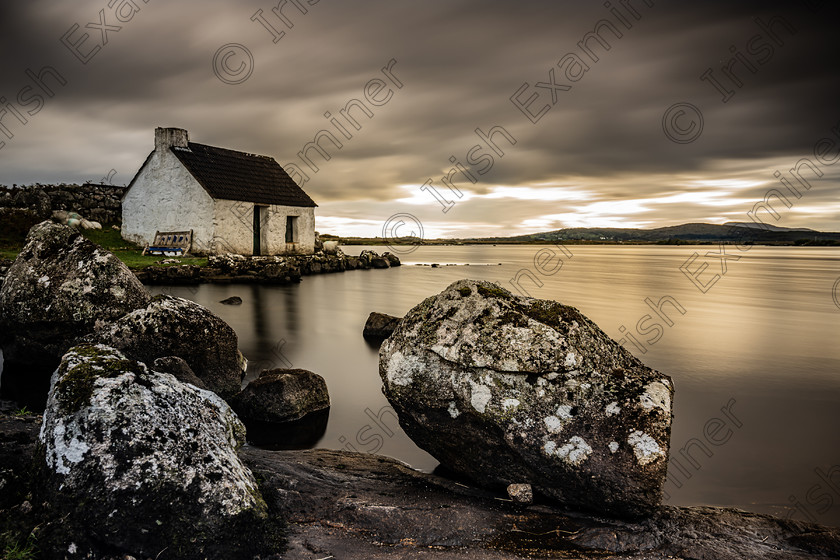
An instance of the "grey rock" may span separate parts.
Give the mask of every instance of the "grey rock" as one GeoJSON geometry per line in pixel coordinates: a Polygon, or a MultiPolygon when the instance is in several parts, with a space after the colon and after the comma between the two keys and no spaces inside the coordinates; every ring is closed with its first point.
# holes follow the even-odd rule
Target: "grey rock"
{"type": "Polygon", "coordinates": [[[200,378],[198,378],[185,360],[177,356],[168,356],[155,359],[153,363],[153,369],[158,372],[165,373],[172,375],[181,382],[193,385],[200,389],[210,390],[200,378]]]}
{"type": "Polygon", "coordinates": [[[226,399],[238,393],[247,362],[239,351],[237,335],[227,323],[201,305],[185,299],[163,295],[154,297],[147,307],[129,313],[112,323],[105,325],[85,340],[112,346],[136,360],[149,364],[158,358],[173,356],[181,357],[209,389],[226,399]]]}
{"type": "Polygon", "coordinates": [[[614,516],[634,517],[648,515],[659,506],[667,465],[671,425],[673,387],[670,378],[645,366],[577,310],[556,302],[515,296],[491,282],[461,280],[412,309],[380,348],[380,372],[386,397],[398,413],[401,425],[412,440],[449,468],[481,485],[503,488],[512,483],[531,483],[537,493],[573,508],[614,516]]]}
{"type": "Polygon", "coordinates": [[[298,420],[311,413],[321,411],[330,407],[330,400],[325,380],[319,375],[303,369],[275,369],[262,372],[258,378],[250,382],[230,403],[246,424],[251,420],[278,424],[298,420]]]}
{"type": "Polygon", "coordinates": [[[14,196],[13,205],[18,207],[31,209],[42,220],[50,218],[52,209],[50,197],[41,189],[35,188],[23,188],[17,190],[14,196]]]}
{"type": "Polygon", "coordinates": [[[150,298],[146,290],[129,269],[112,254],[81,236],[75,229],[45,221],[34,226],[28,234],[26,245],[8,271],[0,293],[0,315],[3,329],[14,334],[14,340],[3,345],[5,359],[25,363],[49,364],[54,368],[61,356],[73,342],[94,330],[95,326],[112,321],[135,309],[146,306],[150,298]]]}
{"type": "Polygon", "coordinates": [[[258,445],[268,445],[278,449],[298,449],[312,447],[325,433],[329,417],[330,400],[325,380],[315,373],[300,369],[275,369],[262,372],[259,378],[248,384],[243,391],[231,400],[230,404],[247,427],[248,441],[258,445]]]}
{"type": "Polygon", "coordinates": [[[105,345],[80,345],[69,350],[55,373],[40,434],[44,462],[46,493],[53,508],[68,515],[65,543],[76,542],[75,553],[69,553],[69,558],[81,558],[100,545],[142,557],[154,557],[168,544],[173,558],[218,556],[217,546],[235,548],[232,543],[216,543],[217,538],[266,517],[266,507],[252,473],[240,460],[235,450],[244,443],[245,428],[227,404],[213,393],[180,382],[171,375],[156,372],[105,345]]]}
{"type": "Polygon", "coordinates": [[[384,252],[382,257],[387,260],[389,265],[392,267],[396,267],[401,266],[401,262],[399,258],[395,255],[389,252],[384,252]]]}
{"type": "MultiPolygon", "coordinates": [[[[222,275],[240,282],[253,282],[277,284],[286,284],[300,281],[301,271],[298,267],[295,257],[274,256],[256,257],[249,257],[233,254],[208,256],[208,269],[220,271],[222,275]]],[[[151,279],[157,282],[153,274],[151,279]]],[[[312,256],[307,256],[306,259],[312,259],[312,256]]],[[[147,268],[144,272],[151,271],[147,268]]]]}
{"type": "Polygon", "coordinates": [[[371,312],[364,326],[363,335],[364,338],[372,341],[382,341],[391,335],[398,325],[402,318],[376,312],[371,312]]]}
{"type": "Polygon", "coordinates": [[[376,252],[369,250],[362,250],[359,255],[358,259],[364,268],[370,267],[370,260],[373,258],[377,258],[380,256],[376,252]]]}
{"type": "Polygon", "coordinates": [[[370,266],[375,269],[384,269],[390,267],[389,261],[381,256],[377,256],[370,259],[370,266]]]}
{"type": "Polygon", "coordinates": [[[260,271],[258,275],[262,281],[270,283],[290,283],[300,281],[301,272],[298,268],[285,261],[275,263],[270,263],[264,266],[260,271]]]}
{"type": "Polygon", "coordinates": [[[513,501],[518,503],[529,504],[533,502],[533,492],[531,484],[512,484],[507,487],[507,494],[513,501]]]}
{"type": "MultiPolygon", "coordinates": [[[[2,285],[8,272],[8,271],[13,263],[13,260],[6,259],[0,256],[0,290],[2,289],[2,285]]],[[[0,319],[0,325],[4,324],[1,317],[0,319]]],[[[1,335],[0,334],[0,342],[4,336],[1,335]]]]}
{"type": "Polygon", "coordinates": [[[220,301],[220,303],[227,305],[241,305],[242,301],[241,297],[237,296],[232,296],[220,301]]]}
{"type": "Polygon", "coordinates": [[[199,283],[201,279],[202,272],[202,268],[196,265],[182,264],[166,266],[151,265],[142,269],[141,274],[145,282],[149,284],[187,285],[199,283]]]}
{"type": "Polygon", "coordinates": [[[329,255],[333,255],[337,254],[338,247],[339,245],[338,241],[332,240],[323,242],[323,252],[329,255]]]}
{"type": "Polygon", "coordinates": [[[388,259],[384,258],[374,251],[368,250],[363,250],[360,254],[358,258],[365,268],[369,267],[378,269],[389,268],[390,264],[388,259]]]}

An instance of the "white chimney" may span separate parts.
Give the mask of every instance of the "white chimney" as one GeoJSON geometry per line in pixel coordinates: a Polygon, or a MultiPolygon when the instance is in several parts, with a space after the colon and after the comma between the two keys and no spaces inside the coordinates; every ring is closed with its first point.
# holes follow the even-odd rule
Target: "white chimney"
{"type": "Polygon", "coordinates": [[[167,150],[171,147],[179,147],[188,148],[189,139],[187,130],[178,128],[165,128],[159,127],[155,129],[155,150],[160,151],[167,150]]]}

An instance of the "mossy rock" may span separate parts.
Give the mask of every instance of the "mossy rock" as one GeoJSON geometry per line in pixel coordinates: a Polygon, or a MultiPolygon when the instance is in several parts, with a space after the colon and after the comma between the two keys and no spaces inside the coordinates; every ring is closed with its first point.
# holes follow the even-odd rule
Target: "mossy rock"
{"type": "Polygon", "coordinates": [[[420,303],[406,315],[380,349],[380,372],[386,397],[397,412],[403,429],[416,443],[450,469],[482,485],[502,489],[510,484],[531,483],[537,493],[574,508],[627,517],[646,515],[658,507],[667,467],[672,411],[673,385],[668,377],[645,366],[575,308],[556,302],[518,296],[492,282],[462,280],[420,303]]]}
{"type": "Polygon", "coordinates": [[[52,525],[45,540],[55,545],[65,539],[61,555],[70,558],[103,557],[117,552],[147,559],[167,550],[160,558],[188,559],[209,557],[248,558],[267,550],[264,545],[276,535],[276,519],[271,518],[253,474],[240,460],[236,451],[245,441],[245,428],[230,407],[214,393],[178,381],[174,376],[149,369],[145,364],[130,359],[111,346],[87,344],[69,349],[54,376],[40,437],[43,490],[40,499],[49,503],[56,517],[63,519],[59,527],[52,525]],[[242,535],[250,535],[243,546],[242,535]]]}

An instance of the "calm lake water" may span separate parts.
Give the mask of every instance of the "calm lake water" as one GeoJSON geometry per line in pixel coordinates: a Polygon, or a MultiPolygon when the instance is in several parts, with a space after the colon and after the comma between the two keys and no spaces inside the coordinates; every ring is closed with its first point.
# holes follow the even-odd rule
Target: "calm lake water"
{"type": "MultiPolygon", "coordinates": [[[[416,304],[460,278],[491,280],[511,289],[510,279],[525,268],[543,284],[541,288],[522,276],[521,287],[534,297],[556,300],[578,308],[617,341],[625,327],[634,334],[639,346],[627,345],[644,363],[673,377],[676,388],[671,461],[665,489],[672,504],[729,506],[840,526],[840,309],[833,298],[840,300],[840,248],[755,247],[743,253],[729,247],[726,253],[740,255],[740,260],[714,258],[715,246],[569,246],[572,258],[551,247],[538,258],[541,269],[534,267],[538,246],[426,246],[402,257],[404,267],[305,277],[301,284],[290,286],[208,285],[197,287],[158,287],[153,290],[189,298],[213,310],[236,329],[241,349],[251,362],[249,378],[265,367],[300,367],[321,374],[327,381],[332,401],[328,427],[317,447],[376,452],[391,456],[430,472],[438,462],[415,446],[400,429],[381,392],[377,351],[362,339],[362,328],[370,310],[401,316],[416,304]],[[658,301],[668,295],[686,311],[682,315],[671,306],[664,309],[674,326],[663,325],[660,340],[647,344],[656,332],[641,336],[634,325],[650,311],[644,300],[658,301]],[[701,255],[689,268],[709,264],[697,280],[706,286],[717,274],[721,277],[703,293],[679,269],[696,252],[701,255]],[[705,426],[717,427],[716,417],[728,423],[716,436],[718,446],[706,437],[705,426]],[[234,294],[244,299],[241,306],[220,305],[219,301],[234,294]],[[551,276],[543,273],[557,265],[561,257],[564,265],[551,276]],[[416,266],[412,263],[440,263],[442,267],[416,266]],[[728,404],[731,418],[720,412],[728,404]]],[[[347,254],[357,254],[366,247],[346,247],[347,254]]]]}

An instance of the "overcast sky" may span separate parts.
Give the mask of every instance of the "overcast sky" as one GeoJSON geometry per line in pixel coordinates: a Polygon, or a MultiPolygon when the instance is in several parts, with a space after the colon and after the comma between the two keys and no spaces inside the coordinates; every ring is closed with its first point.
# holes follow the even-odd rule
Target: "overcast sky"
{"type": "Polygon", "coordinates": [[[409,213],[421,222],[425,237],[508,235],[582,226],[655,227],[690,222],[748,221],[747,212],[775,186],[788,196],[789,207],[775,199],[777,218],[759,211],[760,220],[784,226],[840,231],[840,166],[832,163],[840,145],[840,95],[840,34],[819,1],[794,7],[766,2],[696,2],[629,0],[606,2],[435,0],[298,0],[279,4],[264,1],[150,0],[85,1],[24,0],[0,3],[0,184],[98,181],[111,173],[114,184],[127,184],[151,151],[155,126],[186,128],[192,141],[272,156],[291,173],[317,203],[317,228],[322,232],[373,236],[418,233],[412,218],[388,218],[409,213]],[[777,169],[795,186],[787,171],[806,156],[822,177],[802,168],[811,190],[797,185],[798,198],[775,179],[777,169]],[[335,136],[341,149],[320,136],[328,161],[309,148],[310,166],[297,154],[323,130],[335,136]],[[359,131],[339,112],[355,98],[374,116],[368,119],[358,104],[348,111],[359,131]],[[453,168],[452,156],[463,172],[452,173],[453,191],[440,180],[453,168]],[[475,134],[495,128],[495,150],[475,134]],[[52,97],[26,74],[39,72],[52,97]]]}

